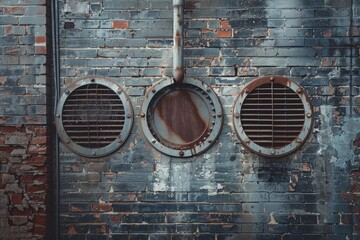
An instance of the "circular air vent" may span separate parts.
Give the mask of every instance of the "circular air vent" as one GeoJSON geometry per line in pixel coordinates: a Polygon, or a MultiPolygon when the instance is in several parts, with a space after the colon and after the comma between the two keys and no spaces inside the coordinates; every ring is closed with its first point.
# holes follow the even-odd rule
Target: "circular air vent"
{"type": "Polygon", "coordinates": [[[198,80],[190,79],[185,79],[182,84],[174,84],[171,79],[167,79],[158,83],[152,87],[145,97],[141,110],[141,125],[145,136],[154,147],[161,152],[171,156],[180,157],[188,157],[202,153],[214,143],[221,130],[223,119],[221,106],[216,94],[209,86],[198,80]]]}
{"type": "Polygon", "coordinates": [[[286,78],[278,76],[268,76],[254,80],[243,88],[235,102],[233,119],[236,132],[245,147],[258,154],[263,156],[274,157],[283,156],[291,153],[298,149],[306,140],[310,133],[313,123],[313,116],[312,107],[308,97],[302,88],[292,81],[286,78]]]}
{"type": "Polygon", "coordinates": [[[103,79],[84,79],[71,84],[65,91],[59,101],[57,112],[56,124],[59,135],[65,145],[78,154],[88,157],[100,157],[109,154],[119,148],[125,141],[129,135],[133,122],[133,112],[128,98],[120,86],[111,81],[103,79]]]}

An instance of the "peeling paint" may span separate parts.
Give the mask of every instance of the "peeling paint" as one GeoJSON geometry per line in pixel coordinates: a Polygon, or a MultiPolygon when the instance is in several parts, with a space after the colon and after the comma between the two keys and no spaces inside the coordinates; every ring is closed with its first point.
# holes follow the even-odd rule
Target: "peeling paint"
{"type": "Polygon", "coordinates": [[[334,108],[328,105],[324,105],[320,107],[321,117],[320,115],[321,123],[321,127],[317,136],[317,140],[320,146],[317,154],[319,155],[326,156],[330,158],[330,163],[337,167],[346,168],[348,164],[355,165],[354,161],[355,157],[353,142],[360,128],[360,119],[354,118],[350,118],[346,116],[344,118],[343,124],[334,126],[333,121],[333,112],[334,108]]]}

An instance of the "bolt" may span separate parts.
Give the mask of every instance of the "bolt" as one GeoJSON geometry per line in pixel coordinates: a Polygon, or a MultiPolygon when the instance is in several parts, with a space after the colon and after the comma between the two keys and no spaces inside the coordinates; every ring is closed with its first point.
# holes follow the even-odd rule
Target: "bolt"
{"type": "Polygon", "coordinates": [[[142,118],[145,117],[145,113],[141,113],[140,115],[142,118]]]}
{"type": "Polygon", "coordinates": [[[299,88],[295,91],[299,94],[303,93],[301,92],[303,91],[299,88]]]}
{"type": "Polygon", "coordinates": [[[306,114],[307,118],[311,118],[312,116],[312,114],[310,113],[308,113],[306,114]]]}
{"type": "Polygon", "coordinates": [[[184,156],[184,152],[182,151],[180,151],[179,154],[180,157],[183,157],[184,156]]]}
{"type": "Polygon", "coordinates": [[[270,82],[274,82],[275,80],[275,78],[274,77],[270,77],[270,82]]]}

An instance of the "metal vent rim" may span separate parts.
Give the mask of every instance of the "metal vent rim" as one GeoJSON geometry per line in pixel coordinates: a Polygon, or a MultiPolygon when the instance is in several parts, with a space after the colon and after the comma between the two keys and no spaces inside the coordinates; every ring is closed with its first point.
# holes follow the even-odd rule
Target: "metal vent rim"
{"type": "Polygon", "coordinates": [[[200,144],[192,148],[179,149],[175,149],[168,146],[157,140],[151,131],[151,128],[148,122],[148,110],[151,106],[150,105],[155,97],[162,97],[157,95],[162,89],[169,87],[174,86],[174,80],[170,78],[166,78],[158,82],[149,89],[146,94],[142,105],[140,111],[140,122],[142,131],[144,135],[147,140],[156,150],[169,156],[182,158],[191,157],[203,153],[213,145],[220,134],[222,129],[223,121],[223,116],[222,107],[220,101],[215,92],[210,86],[203,82],[199,80],[191,78],[185,78],[181,85],[178,85],[180,88],[182,84],[192,85],[201,89],[209,97],[213,104],[215,111],[215,120],[213,124],[210,132],[206,139],[200,144]]]}
{"type": "Polygon", "coordinates": [[[72,83],[66,88],[61,96],[57,105],[55,121],[56,126],[58,135],[62,141],[64,145],[75,153],[84,157],[93,158],[97,158],[106,156],[114,152],[120,148],[125,142],[129,136],[132,128],[133,124],[134,117],[133,110],[130,100],[124,89],[120,85],[113,81],[109,79],[105,78],[93,77],[82,79],[76,81],[72,83]],[[75,91],[81,87],[93,84],[101,85],[110,89],[118,96],[123,105],[124,109],[125,120],[120,133],[114,141],[107,145],[103,147],[94,149],[85,147],[78,144],[74,141],[69,136],[64,127],[63,120],[63,111],[66,101],[71,94],[75,91]]]}
{"type": "Polygon", "coordinates": [[[312,105],[310,99],[303,88],[299,85],[293,81],[285,77],[274,75],[270,76],[265,76],[254,80],[247,84],[240,92],[234,104],[233,111],[233,123],[235,130],[236,134],[240,140],[243,146],[252,152],[264,157],[282,157],[293,153],[303,146],[303,145],[309,137],[313,127],[314,117],[312,105]],[[283,85],[291,89],[298,96],[302,103],[304,111],[304,122],[301,130],[298,136],[290,143],[283,147],[274,149],[261,146],[256,143],[248,136],[243,127],[240,118],[242,110],[243,104],[248,95],[255,89],[261,86],[271,82],[283,85]]]}

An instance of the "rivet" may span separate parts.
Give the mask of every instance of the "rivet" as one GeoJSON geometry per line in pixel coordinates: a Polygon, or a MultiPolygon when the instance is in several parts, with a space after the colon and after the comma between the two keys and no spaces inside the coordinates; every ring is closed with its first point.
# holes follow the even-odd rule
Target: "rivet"
{"type": "Polygon", "coordinates": [[[132,117],[130,116],[132,115],[128,114],[125,116],[129,119],[132,117]]]}
{"type": "Polygon", "coordinates": [[[250,139],[247,138],[247,140],[246,138],[244,142],[248,144],[250,143],[250,139]]]}
{"type": "Polygon", "coordinates": [[[70,143],[70,139],[66,139],[65,141],[66,143],[70,143]]]}
{"type": "Polygon", "coordinates": [[[208,143],[212,143],[212,142],[211,138],[209,141],[208,139],[208,143]]]}
{"type": "Polygon", "coordinates": [[[179,154],[179,156],[183,157],[184,156],[184,152],[182,151],[180,151],[179,154]]]}
{"type": "Polygon", "coordinates": [[[273,155],[275,154],[275,150],[271,149],[273,150],[270,150],[270,154],[273,155]]]}
{"type": "Polygon", "coordinates": [[[68,95],[70,94],[70,91],[68,90],[67,89],[65,93],[68,95]]]}
{"type": "Polygon", "coordinates": [[[209,94],[211,91],[211,89],[210,88],[206,88],[206,90],[209,94]]]}
{"type": "Polygon", "coordinates": [[[275,78],[274,77],[270,77],[270,82],[274,82],[275,78]]]}
{"type": "Polygon", "coordinates": [[[312,114],[310,113],[308,113],[306,114],[307,118],[311,118],[312,116],[312,114]]]}
{"type": "Polygon", "coordinates": [[[91,79],[91,82],[95,82],[95,79],[91,79]]]}
{"type": "Polygon", "coordinates": [[[59,118],[60,118],[60,114],[56,114],[56,117],[59,118]]]}
{"type": "Polygon", "coordinates": [[[301,143],[303,141],[299,138],[297,138],[296,141],[297,143],[301,143]]]}
{"type": "Polygon", "coordinates": [[[118,87],[117,93],[120,94],[122,93],[122,90],[119,88],[118,87]]]}
{"type": "Polygon", "coordinates": [[[157,90],[153,88],[151,91],[153,93],[157,92],[155,91],[157,90]]]}
{"type": "Polygon", "coordinates": [[[240,118],[240,116],[241,115],[237,114],[236,113],[235,118],[240,118]]]}
{"type": "Polygon", "coordinates": [[[96,156],[96,152],[94,150],[92,153],[93,156],[96,156]]]}
{"type": "Polygon", "coordinates": [[[141,117],[145,117],[145,113],[141,113],[140,115],[141,117]]]}
{"type": "Polygon", "coordinates": [[[245,91],[246,95],[247,94],[250,92],[247,88],[245,91]]]}
{"type": "Polygon", "coordinates": [[[156,140],[154,139],[152,139],[152,143],[155,144],[156,142],[156,140]]]}
{"type": "Polygon", "coordinates": [[[303,93],[301,92],[303,91],[299,88],[295,91],[299,94],[303,93]]]}
{"type": "Polygon", "coordinates": [[[221,118],[222,116],[222,114],[217,114],[217,117],[221,118]]]}

